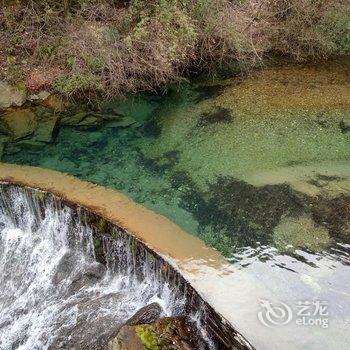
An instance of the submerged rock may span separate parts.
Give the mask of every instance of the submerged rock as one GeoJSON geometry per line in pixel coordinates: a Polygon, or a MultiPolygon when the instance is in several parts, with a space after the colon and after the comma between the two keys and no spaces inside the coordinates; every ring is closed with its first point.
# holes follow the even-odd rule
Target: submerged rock
{"type": "Polygon", "coordinates": [[[232,114],[230,109],[219,107],[211,113],[203,113],[200,117],[197,123],[197,126],[200,127],[206,126],[211,124],[224,123],[228,123],[232,121],[233,119],[232,114]]]}
{"type": "Polygon", "coordinates": [[[346,117],[344,118],[340,121],[339,126],[341,130],[341,131],[343,134],[348,133],[350,132],[350,117],[346,117]]]}
{"type": "Polygon", "coordinates": [[[160,136],[162,131],[161,127],[159,124],[159,122],[154,119],[151,119],[144,124],[141,131],[144,137],[155,138],[160,136]]]}
{"type": "Polygon", "coordinates": [[[123,128],[128,127],[138,122],[134,119],[135,118],[128,116],[124,116],[126,117],[122,117],[121,120],[117,120],[108,122],[106,125],[107,127],[112,128],[123,128]]]}
{"type": "MultiPolygon", "coordinates": [[[[200,225],[200,234],[207,236],[205,233],[208,229],[212,232],[225,232],[228,239],[232,240],[231,245],[237,244],[241,246],[254,245],[258,242],[265,244],[271,243],[273,230],[279,223],[282,217],[289,216],[298,216],[308,212],[308,204],[307,197],[294,190],[288,184],[278,185],[269,185],[257,187],[231,177],[221,177],[217,178],[216,182],[210,183],[207,191],[202,192],[192,183],[188,184],[189,190],[185,191],[182,196],[180,205],[185,209],[190,211],[198,221],[200,225]]],[[[206,237],[207,240],[215,240],[215,237],[206,237]]],[[[227,246],[226,239],[224,244],[227,246]]]]}
{"type": "Polygon", "coordinates": [[[204,100],[211,99],[215,98],[222,94],[225,88],[225,85],[217,84],[213,84],[215,85],[199,85],[193,89],[198,93],[198,97],[196,98],[196,102],[199,102],[204,100]]]}
{"type": "Polygon", "coordinates": [[[56,135],[58,124],[58,116],[52,116],[44,120],[40,121],[34,135],[34,139],[37,141],[48,143],[52,142],[54,138],[56,135]]]}
{"type": "Polygon", "coordinates": [[[13,106],[21,106],[25,103],[26,99],[26,93],[25,89],[20,89],[16,87],[12,86],[6,82],[2,81],[0,81],[0,109],[3,108],[7,108],[13,106]]]}
{"type": "Polygon", "coordinates": [[[7,112],[0,120],[0,124],[2,124],[1,129],[7,129],[11,134],[13,139],[16,140],[26,137],[34,133],[36,129],[37,125],[37,121],[35,115],[30,108],[20,109],[7,112]]]}
{"type": "Polygon", "coordinates": [[[75,126],[83,127],[85,128],[98,126],[102,124],[104,120],[92,115],[88,115],[81,121],[75,126]]]}
{"type": "Polygon", "coordinates": [[[323,226],[327,228],[331,236],[337,239],[341,239],[343,242],[350,243],[350,195],[340,195],[339,197],[327,200],[326,199],[321,200],[313,209],[313,218],[318,224],[323,226]]]}
{"type": "Polygon", "coordinates": [[[308,248],[314,251],[321,251],[329,246],[331,239],[327,229],[316,224],[311,217],[304,215],[296,218],[290,217],[283,218],[279,224],[275,227],[273,235],[274,242],[277,248],[281,251],[291,252],[298,248],[308,248]]]}
{"type": "MultiPolygon", "coordinates": [[[[24,150],[27,152],[37,152],[45,148],[46,144],[43,142],[37,141],[33,139],[29,139],[27,140],[22,140],[17,142],[13,144],[13,150],[18,149],[21,151],[24,150]]],[[[9,153],[9,150],[12,149],[8,147],[7,149],[6,147],[6,153],[9,153]]]]}
{"type": "Polygon", "coordinates": [[[136,123],[135,119],[131,117],[118,114],[104,113],[100,113],[89,111],[79,111],[77,112],[63,117],[60,122],[61,125],[79,127],[83,129],[88,129],[93,128],[99,126],[103,124],[110,128],[124,128],[136,123]]]}
{"type": "Polygon", "coordinates": [[[95,117],[99,119],[102,119],[106,121],[120,121],[123,117],[123,115],[118,113],[90,113],[90,115],[95,117]]]}
{"type": "Polygon", "coordinates": [[[97,115],[93,113],[89,113],[88,111],[80,111],[76,113],[71,115],[64,116],[60,121],[60,125],[69,126],[80,127],[84,129],[87,129],[101,125],[104,121],[105,120],[101,117],[95,116],[97,115]]]}
{"type": "Polygon", "coordinates": [[[74,114],[65,116],[60,120],[60,124],[66,126],[76,126],[89,114],[85,111],[81,111],[74,114]]]}
{"type": "Polygon", "coordinates": [[[6,154],[14,154],[24,150],[27,152],[36,152],[42,150],[48,142],[52,142],[57,130],[58,120],[58,116],[45,113],[42,113],[41,117],[35,115],[33,111],[27,108],[28,109],[20,109],[7,112],[0,120],[1,131],[9,136],[2,136],[8,138],[4,141],[0,139],[0,143],[7,144],[5,150],[6,154]]]}
{"type": "Polygon", "coordinates": [[[0,133],[0,144],[5,144],[10,140],[10,136],[6,135],[4,135],[0,133]]]}
{"type": "Polygon", "coordinates": [[[1,117],[1,114],[0,116],[0,135],[7,135],[7,136],[11,135],[11,131],[8,127],[3,121],[1,117]]]}
{"type": "Polygon", "coordinates": [[[180,350],[199,350],[203,348],[203,344],[198,343],[198,337],[197,332],[189,322],[186,317],[166,317],[158,320],[153,323],[133,326],[129,325],[123,326],[116,337],[108,345],[108,350],[180,350]]]}
{"type": "Polygon", "coordinates": [[[2,143],[0,138],[0,162],[2,158],[4,152],[5,144],[3,141],[2,143]]]}

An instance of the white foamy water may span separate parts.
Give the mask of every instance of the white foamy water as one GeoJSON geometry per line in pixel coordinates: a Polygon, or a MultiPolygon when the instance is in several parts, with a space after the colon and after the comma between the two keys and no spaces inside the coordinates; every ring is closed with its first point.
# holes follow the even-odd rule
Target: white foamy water
{"type": "MultiPolygon", "coordinates": [[[[152,302],[157,302],[162,306],[164,315],[176,314],[181,311],[183,301],[174,298],[175,294],[166,283],[160,284],[155,276],[150,272],[146,273],[146,278],[140,281],[131,268],[122,269],[117,266],[114,258],[108,261],[107,268],[95,260],[92,236],[92,230],[76,220],[71,209],[50,201],[43,210],[27,191],[15,188],[0,193],[0,350],[25,349],[100,349],[118,327],[131,317],[138,309],[152,302]]],[[[119,254],[117,261],[123,261],[128,265],[134,259],[123,245],[123,240],[116,240],[115,245],[106,247],[114,254],[119,254]]]]}

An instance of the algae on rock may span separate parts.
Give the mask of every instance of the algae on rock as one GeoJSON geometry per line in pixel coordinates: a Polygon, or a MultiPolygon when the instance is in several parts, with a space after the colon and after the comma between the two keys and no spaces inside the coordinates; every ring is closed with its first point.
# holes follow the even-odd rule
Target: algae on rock
{"type": "Polygon", "coordinates": [[[308,248],[315,251],[321,251],[328,247],[331,242],[331,239],[327,229],[316,224],[311,217],[305,215],[298,217],[284,217],[275,228],[273,234],[274,243],[280,251],[290,252],[300,248],[308,248]]]}
{"type": "Polygon", "coordinates": [[[34,138],[36,141],[48,143],[52,142],[56,132],[59,118],[58,116],[52,116],[43,120],[39,123],[34,135],[34,138]]]}

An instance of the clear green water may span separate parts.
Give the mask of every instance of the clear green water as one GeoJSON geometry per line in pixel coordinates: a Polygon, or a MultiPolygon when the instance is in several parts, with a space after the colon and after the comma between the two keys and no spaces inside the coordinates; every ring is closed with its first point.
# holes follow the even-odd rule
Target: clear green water
{"type": "MultiPolygon", "coordinates": [[[[25,149],[17,153],[4,155],[3,161],[31,165],[58,170],[121,191],[140,203],[168,217],[190,233],[199,236],[208,244],[218,249],[237,267],[245,270],[274,293],[276,299],[293,303],[299,300],[320,299],[330,301],[334,327],[334,337],[340,338],[349,325],[350,303],[350,279],[343,276],[349,276],[350,236],[350,133],[342,126],[350,114],[350,106],[332,107],[327,104],[315,106],[313,99],[323,99],[306,85],[294,86],[296,92],[299,88],[300,105],[293,101],[293,94],[288,102],[288,91],[280,92],[282,84],[278,78],[270,99],[263,103],[246,86],[236,88],[236,82],[224,82],[224,86],[202,86],[186,84],[175,86],[164,96],[140,95],[123,102],[105,103],[101,111],[115,108],[133,117],[139,122],[125,128],[114,128],[110,123],[88,130],[71,127],[61,127],[54,143],[46,145],[44,149],[37,151],[25,149]],[[286,108],[276,105],[274,91],[286,100],[286,108]],[[310,110],[301,103],[303,96],[310,98],[310,110]],[[269,109],[269,100],[276,108],[269,109]]],[[[320,334],[311,339],[306,326],[304,336],[310,340],[310,349],[321,349],[324,339],[320,334]]],[[[337,95],[337,80],[330,84],[321,81],[316,92],[321,94],[323,84],[337,95]]],[[[295,342],[297,348],[302,348],[302,343],[295,342]]],[[[338,347],[344,343],[339,338],[338,347]]]]}
{"type": "Polygon", "coordinates": [[[104,105],[102,109],[109,110],[114,107],[135,118],[139,122],[126,128],[116,128],[108,123],[102,126],[85,130],[73,127],[61,127],[54,143],[48,144],[41,150],[30,150],[25,148],[20,152],[4,155],[4,161],[37,166],[58,170],[121,191],[140,203],[168,217],[191,233],[197,235],[229,257],[234,255],[241,247],[265,244],[277,245],[283,251],[286,245],[294,243],[278,237],[278,228],[284,218],[309,218],[309,226],[323,233],[323,237],[319,243],[312,234],[293,248],[310,248],[318,251],[337,242],[348,242],[349,234],[336,223],[324,224],[332,213],[324,212],[330,201],[349,195],[350,183],[350,133],[343,133],[339,126],[343,117],[342,113],[308,115],[305,111],[289,113],[288,117],[272,116],[258,118],[226,109],[215,102],[214,107],[208,104],[209,96],[221,93],[219,86],[212,89],[184,85],[176,87],[165,96],[137,96],[121,103],[111,102],[104,105]]]}

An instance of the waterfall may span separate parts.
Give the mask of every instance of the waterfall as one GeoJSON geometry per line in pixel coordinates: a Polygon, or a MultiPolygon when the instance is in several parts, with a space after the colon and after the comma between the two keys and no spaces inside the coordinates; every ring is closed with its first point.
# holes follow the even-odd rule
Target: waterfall
{"type": "Polygon", "coordinates": [[[0,193],[0,346],[1,350],[16,349],[52,349],[63,348],[67,349],[80,348],[99,349],[115,330],[143,306],[153,302],[159,303],[163,310],[163,315],[176,315],[182,312],[184,307],[184,300],[180,298],[172,286],[154,273],[154,269],[150,268],[152,260],[142,266],[142,278],[137,278],[140,273],[136,267],[136,258],[130,240],[130,236],[120,234],[114,239],[103,238],[102,243],[106,264],[102,264],[96,260],[93,229],[81,220],[86,214],[78,215],[74,210],[42,192],[4,186],[0,193]]]}
{"type": "Polygon", "coordinates": [[[0,350],[83,349],[96,350],[105,349],[109,340],[115,336],[120,328],[142,308],[156,302],[161,308],[161,317],[185,315],[193,326],[191,330],[199,340],[196,350],[233,349],[253,349],[247,341],[203,299],[179,271],[175,262],[158,254],[125,230],[84,207],[69,202],[50,193],[7,183],[0,183],[0,350]]]}

